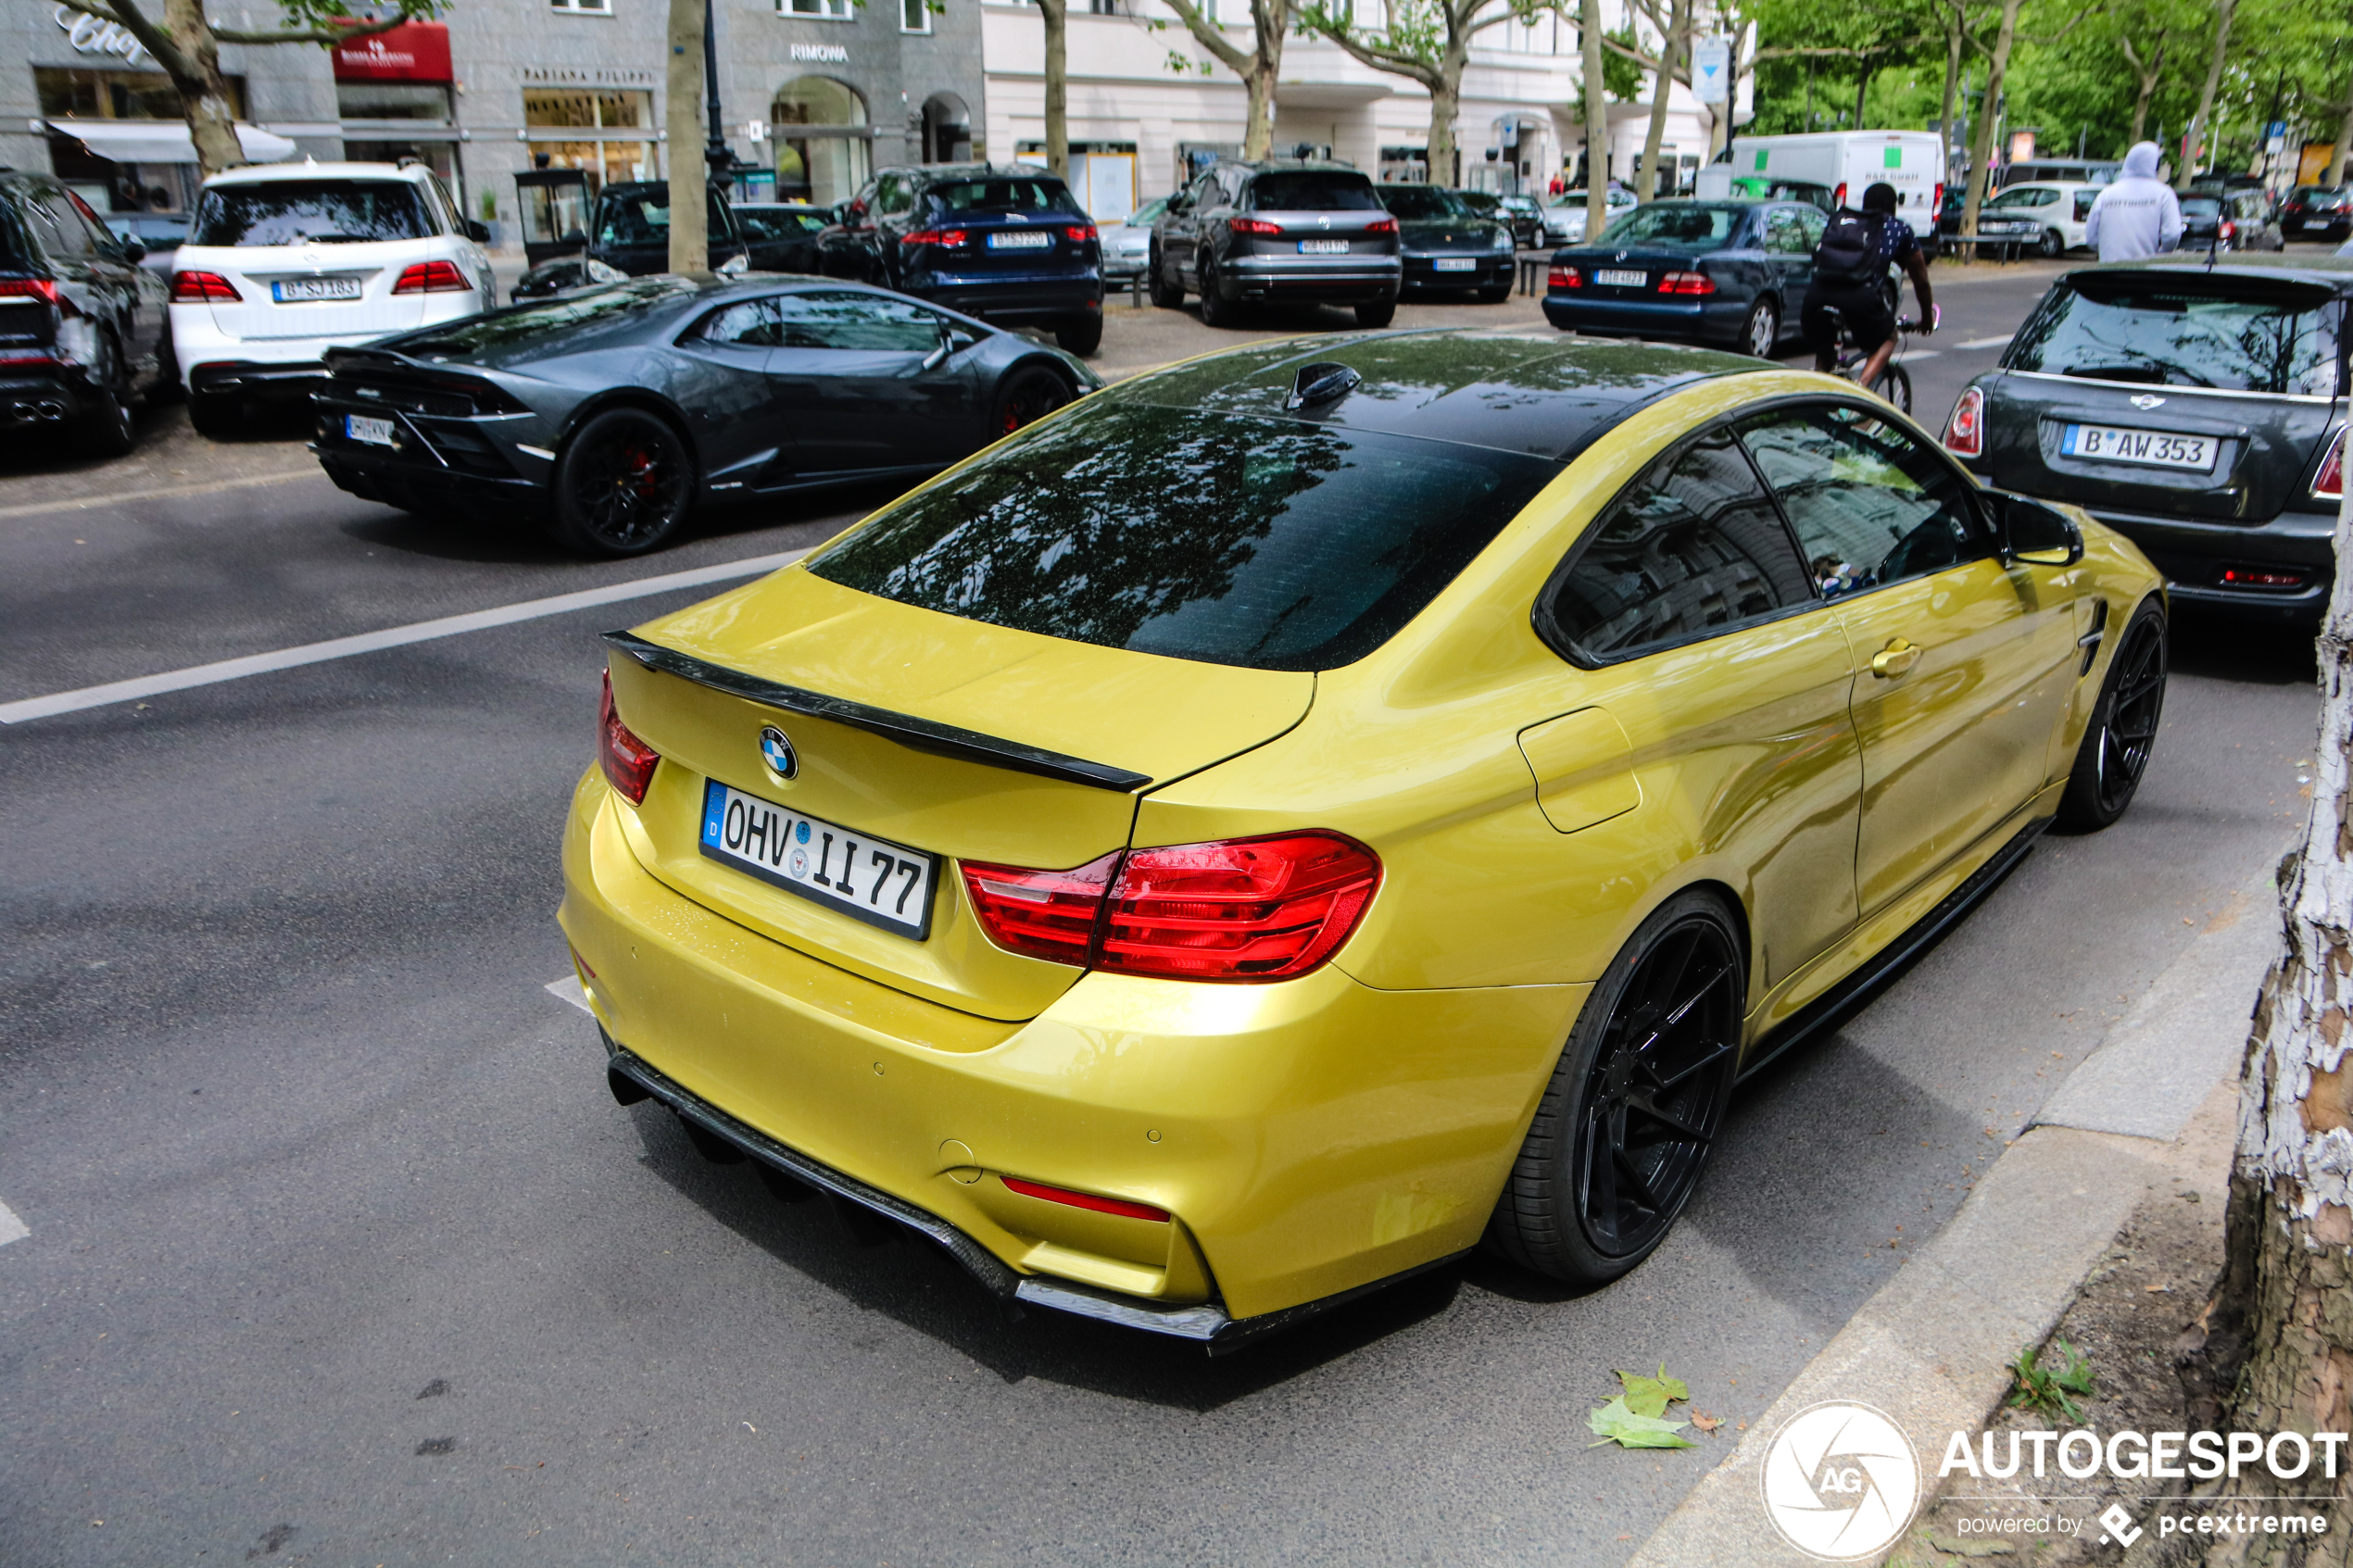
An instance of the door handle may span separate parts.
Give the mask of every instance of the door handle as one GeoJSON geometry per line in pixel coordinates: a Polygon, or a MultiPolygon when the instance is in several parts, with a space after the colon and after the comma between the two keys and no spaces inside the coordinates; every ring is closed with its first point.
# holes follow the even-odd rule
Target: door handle
{"type": "Polygon", "coordinates": [[[1908,672],[1917,665],[1924,650],[1898,636],[1870,659],[1870,671],[1876,678],[1888,679],[1899,677],[1908,672]]]}

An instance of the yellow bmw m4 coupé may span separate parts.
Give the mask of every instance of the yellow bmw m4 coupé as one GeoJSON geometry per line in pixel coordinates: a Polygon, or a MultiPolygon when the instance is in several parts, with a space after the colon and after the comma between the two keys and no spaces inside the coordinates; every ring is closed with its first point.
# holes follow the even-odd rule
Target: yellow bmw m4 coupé
{"type": "Polygon", "coordinates": [[[623,1102],[661,1100],[714,1159],[753,1158],[773,1186],[927,1235],[1000,1297],[1227,1347],[1482,1245],[1554,1279],[1605,1282],[1655,1249],[1694,1189],[1739,1076],[1827,1022],[1988,891],[2048,822],[2105,826],[2128,807],[2155,742],[2167,675],[2162,582],[2134,547],[2076,512],[1985,490],[1908,420],[1842,382],[1695,350],[1511,335],[1410,332],[1253,345],[1121,383],[1027,427],[765,580],[610,637],[600,755],[572,802],[560,913],[623,1102]]]}

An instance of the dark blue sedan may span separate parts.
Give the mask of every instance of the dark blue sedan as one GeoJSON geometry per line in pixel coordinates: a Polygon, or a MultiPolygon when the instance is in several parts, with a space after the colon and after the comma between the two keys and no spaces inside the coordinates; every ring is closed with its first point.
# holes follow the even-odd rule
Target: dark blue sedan
{"type": "Polygon", "coordinates": [[[1795,321],[1812,274],[1812,256],[1828,220],[1817,207],[1797,201],[1667,200],[1641,207],[1612,223],[1598,242],[1559,249],[1552,260],[1543,313],[1555,327],[1585,334],[1696,341],[1768,358],[1795,321]]]}

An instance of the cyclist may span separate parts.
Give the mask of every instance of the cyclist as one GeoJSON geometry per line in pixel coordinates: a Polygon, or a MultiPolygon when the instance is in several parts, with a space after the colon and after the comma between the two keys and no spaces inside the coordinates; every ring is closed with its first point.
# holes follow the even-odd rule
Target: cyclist
{"type": "Polygon", "coordinates": [[[1830,374],[1837,369],[1839,318],[1843,318],[1858,347],[1869,357],[1856,377],[1861,385],[1874,385],[1896,346],[1896,325],[1882,291],[1889,265],[1900,265],[1912,281],[1921,311],[1920,333],[1931,332],[1938,317],[1923,253],[1909,225],[1897,215],[1897,194],[1891,184],[1880,181],[1864,191],[1861,212],[1843,209],[1834,215],[1814,255],[1812,279],[1800,314],[1803,330],[1815,353],[1817,370],[1830,374]]]}

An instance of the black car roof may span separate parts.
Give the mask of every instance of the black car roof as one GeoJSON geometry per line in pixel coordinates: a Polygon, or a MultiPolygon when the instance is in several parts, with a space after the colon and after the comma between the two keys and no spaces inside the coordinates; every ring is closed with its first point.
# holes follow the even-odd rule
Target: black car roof
{"type": "Polygon", "coordinates": [[[2204,250],[2174,252],[2138,260],[2106,263],[2061,273],[2061,282],[2083,276],[2131,270],[2169,271],[2193,270],[2223,278],[2241,277],[2261,282],[2291,281],[2319,284],[2344,293],[2353,293],[2353,258],[2331,255],[2226,253],[2210,263],[2204,250]]]}
{"type": "Polygon", "coordinates": [[[1764,369],[1757,361],[1725,353],[1667,345],[1563,338],[1550,331],[1430,329],[1273,341],[1227,351],[1117,384],[1099,396],[1151,405],[1315,421],[1348,428],[1461,443],[1567,461],[1627,416],[1672,391],[1714,378],[1764,369]],[[1345,396],[1296,412],[1284,408],[1304,365],[1327,362],[1344,364],[1363,378],[1345,396]]]}

